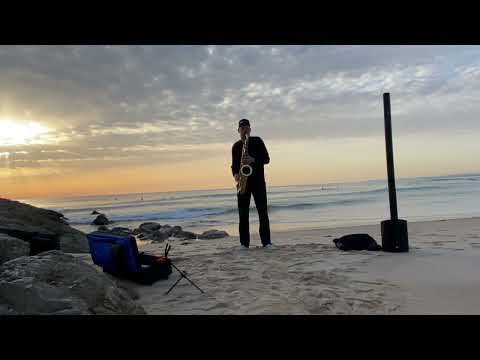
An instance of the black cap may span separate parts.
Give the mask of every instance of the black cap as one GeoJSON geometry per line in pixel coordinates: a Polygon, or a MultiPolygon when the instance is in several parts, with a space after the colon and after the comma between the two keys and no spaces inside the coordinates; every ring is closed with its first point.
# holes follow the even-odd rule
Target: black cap
{"type": "Polygon", "coordinates": [[[250,126],[250,123],[248,119],[241,119],[239,122],[239,127],[248,126],[250,126]]]}

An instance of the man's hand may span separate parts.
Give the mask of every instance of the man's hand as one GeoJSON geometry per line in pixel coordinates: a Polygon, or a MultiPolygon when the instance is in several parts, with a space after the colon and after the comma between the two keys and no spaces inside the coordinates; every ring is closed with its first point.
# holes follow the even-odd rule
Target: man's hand
{"type": "Polygon", "coordinates": [[[255,160],[255,158],[248,155],[245,156],[245,161],[243,161],[247,164],[250,164],[254,162],[255,160]]]}
{"type": "Polygon", "coordinates": [[[240,175],[239,174],[235,174],[234,176],[236,183],[238,183],[240,179],[240,175]]]}

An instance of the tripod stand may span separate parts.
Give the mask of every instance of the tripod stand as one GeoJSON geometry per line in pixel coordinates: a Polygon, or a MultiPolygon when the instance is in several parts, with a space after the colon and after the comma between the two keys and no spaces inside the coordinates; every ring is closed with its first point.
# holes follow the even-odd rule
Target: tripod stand
{"type": "MultiPolygon", "coordinates": [[[[165,294],[166,295],[168,295],[179,282],[184,278],[187,280],[202,293],[204,293],[205,292],[201,289],[187,277],[185,273],[180,270],[172,263],[171,262],[172,267],[173,267],[179,272],[181,276],[170,288],[165,294]]],[[[169,251],[170,251],[171,247],[171,245],[167,244],[165,250],[165,257],[166,259],[169,251]]]]}

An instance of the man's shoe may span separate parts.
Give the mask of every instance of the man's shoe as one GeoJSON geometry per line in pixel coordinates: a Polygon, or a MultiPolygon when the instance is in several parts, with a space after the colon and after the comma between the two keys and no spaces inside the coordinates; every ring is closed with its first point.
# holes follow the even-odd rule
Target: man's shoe
{"type": "Polygon", "coordinates": [[[272,243],[270,243],[266,245],[265,244],[264,248],[272,248],[272,243]]]}

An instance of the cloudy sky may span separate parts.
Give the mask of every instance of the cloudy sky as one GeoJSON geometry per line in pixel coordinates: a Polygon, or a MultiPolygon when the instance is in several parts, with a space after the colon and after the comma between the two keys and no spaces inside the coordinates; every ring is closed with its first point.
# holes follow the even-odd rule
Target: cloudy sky
{"type": "Polygon", "coordinates": [[[231,144],[238,139],[237,122],[244,116],[252,121],[252,134],[264,138],[272,160],[265,170],[269,185],[310,184],[384,178],[386,174],[382,93],[391,92],[396,174],[400,177],[437,175],[480,171],[478,160],[480,127],[480,46],[200,46],[0,46],[0,196],[18,198],[219,188],[234,187],[230,170],[231,144]]]}

